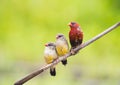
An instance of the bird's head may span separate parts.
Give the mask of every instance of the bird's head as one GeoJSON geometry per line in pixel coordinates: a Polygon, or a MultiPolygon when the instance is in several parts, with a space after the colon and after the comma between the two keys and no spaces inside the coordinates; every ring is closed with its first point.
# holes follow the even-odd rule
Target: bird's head
{"type": "Polygon", "coordinates": [[[50,43],[46,43],[45,46],[46,47],[51,48],[55,48],[55,43],[49,42],[50,43]]]}
{"type": "Polygon", "coordinates": [[[62,34],[57,34],[56,39],[60,39],[64,37],[64,35],[62,34]]]}
{"type": "Polygon", "coordinates": [[[75,22],[71,22],[67,25],[71,27],[69,28],[78,28],[79,26],[79,24],[75,22]]]}

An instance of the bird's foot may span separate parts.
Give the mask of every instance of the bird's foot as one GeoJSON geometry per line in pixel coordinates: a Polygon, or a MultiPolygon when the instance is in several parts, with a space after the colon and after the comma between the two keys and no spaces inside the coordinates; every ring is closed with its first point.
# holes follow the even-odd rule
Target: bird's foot
{"type": "Polygon", "coordinates": [[[70,49],[71,54],[74,55],[77,53],[73,50],[75,49],[70,49]]]}

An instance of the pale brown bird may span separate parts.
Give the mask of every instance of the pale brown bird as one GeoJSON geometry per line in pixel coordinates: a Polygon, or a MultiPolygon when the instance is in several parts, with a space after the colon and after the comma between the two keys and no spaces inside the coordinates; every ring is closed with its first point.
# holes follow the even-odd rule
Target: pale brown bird
{"type": "MultiPolygon", "coordinates": [[[[56,49],[59,57],[63,56],[69,52],[69,46],[67,41],[64,35],[62,34],[58,34],[56,37],[56,49]]],[[[67,63],[67,59],[65,59],[61,61],[63,65],[66,65],[67,63]]]]}
{"type": "MultiPolygon", "coordinates": [[[[50,43],[45,44],[45,46],[44,57],[47,64],[49,64],[56,60],[58,57],[55,46],[55,44],[50,42],[50,43]]],[[[55,66],[51,66],[53,67],[50,67],[50,72],[51,76],[55,76],[56,74],[55,66]]]]}

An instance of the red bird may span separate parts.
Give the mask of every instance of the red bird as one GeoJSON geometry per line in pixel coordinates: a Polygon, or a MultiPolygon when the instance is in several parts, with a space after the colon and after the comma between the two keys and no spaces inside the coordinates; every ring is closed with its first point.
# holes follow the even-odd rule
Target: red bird
{"type": "Polygon", "coordinates": [[[74,49],[75,48],[82,43],[83,39],[83,33],[78,23],[74,22],[70,22],[69,25],[71,29],[70,30],[69,34],[69,38],[71,46],[71,49],[74,49]]]}

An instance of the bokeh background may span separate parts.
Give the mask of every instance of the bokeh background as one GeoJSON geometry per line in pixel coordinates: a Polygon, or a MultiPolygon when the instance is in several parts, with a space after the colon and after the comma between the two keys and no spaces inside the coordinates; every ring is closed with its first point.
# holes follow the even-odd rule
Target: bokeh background
{"type": "MultiPolygon", "coordinates": [[[[55,37],[57,33],[62,33],[68,38],[69,27],[67,25],[70,21],[74,21],[79,22],[84,32],[84,42],[90,39],[94,36],[98,34],[107,28],[120,21],[120,0],[0,0],[0,85],[13,85],[14,82],[19,79],[35,70],[36,70],[40,67],[45,64],[43,55],[44,49],[44,44],[50,41],[55,41],[55,37]]],[[[24,84],[27,85],[120,85],[120,37],[119,39],[120,31],[120,27],[119,27],[87,47],[83,49],[76,55],[68,58],[68,66],[62,66],[60,62],[57,66],[57,76],[52,78],[49,74],[49,70],[46,71],[24,84]]]]}

